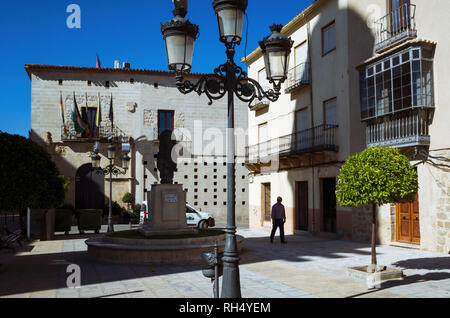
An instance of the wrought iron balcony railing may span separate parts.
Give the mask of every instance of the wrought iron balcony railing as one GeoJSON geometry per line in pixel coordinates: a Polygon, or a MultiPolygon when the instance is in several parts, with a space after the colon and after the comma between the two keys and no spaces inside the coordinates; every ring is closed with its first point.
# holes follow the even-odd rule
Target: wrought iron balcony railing
{"type": "Polygon", "coordinates": [[[395,115],[374,119],[367,122],[366,133],[367,147],[375,147],[379,146],[384,147],[390,147],[401,148],[415,146],[429,146],[430,144],[429,125],[431,124],[432,110],[430,109],[412,109],[414,110],[393,114],[395,115]]]}
{"type": "MultiPolygon", "coordinates": [[[[259,110],[270,105],[270,101],[267,97],[263,97],[262,100],[256,99],[253,102],[250,108],[250,110],[255,111],[259,110]]],[[[263,86],[261,87],[265,90],[263,91],[267,91],[272,88],[268,86],[263,86]]]]}
{"type": "Polygon", "coordinates": [[[385,50],[400,42],[410,39],[416,38],[417,34],[415,17],[416,7],[414,4],[405,4],[389,13],[385,16],[375,22],[376,34],[376,43],[375,50],[377,53],[385,50]]]}
{"type": "Polygon", "coordinates": [[[289,93],[298,88],[304,85],[309,85],[310,83],[309,68],[309,64],[310,63],[306,62],[300,64],[293,68],[288,72],[288,76],[286,88],[285,93],[289,93]]]}
{"type": "Polygon", "coordinates": [[[338,146],[335,140],[335,134],[338,126],[326,125],[322,125],[313,128],[301,131],[252,146],[247,148],[247,156],[249,164],[262,161],[266,158],[273,158],[274,156],[283,157],[298,155],[323,151],[338,151],[338,146]]]}
{"type": "Polygon", "coordinates": [[[73,125],[69,124],[61,127],[61,141],[66,142],[90,142],[94,141],[107,142],[111,141],[116,142],[129,142],[130,137],[128,136],[116,126],[107,125],[98,127],[96,129],[92,129],[81,134],[76,132],[73,125]]]}

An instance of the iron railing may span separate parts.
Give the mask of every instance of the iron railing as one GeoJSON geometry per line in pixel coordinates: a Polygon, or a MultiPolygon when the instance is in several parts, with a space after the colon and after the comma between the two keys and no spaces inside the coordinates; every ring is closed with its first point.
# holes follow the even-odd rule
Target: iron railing
{"type": "Polygon", "coordinates": [[[73,124],[61,126],[61,142],[88,142],[97,141],[106,142],[110,141],[121,142],[129,142],[130,138],[122,131],[116,126],[107,125],[98,127],[93,131],[88,131],[84,133],[77,133],[75,129],[73,124]]]}
{"type": "Polygon", "coordinates": [[[294,155],[298,155],[322,151],[338,151],[338,146],[335,140],[335,136],[338,126],[330,125],[322,125],[309,129],[301,131],[285,136],[251,146],[247,148],[247,153],[248,163],[261,161],[265,158],[277,157],[284,157],[294,155]]]}
{"type": "Polygon", "coordinates": [[[294,90],[299,87],[310,84],[309,68],[309,64],[310,63],[306,62],[298,65],[290,70],[289,69],[286,89],[286,93],[288,93],[294,90]]]}
{"type": "Polygon", "coordinates": [[[410,111],[398,113],[393,115],[371,120],[372,121],[367,122],[366,133],[367,147],[394,147],[398,148],[414,146],[425,146],[430,145],[429,127],[430,123],[430,110],[422,109],[415,109],[410,111]]]}
{"type": "Polygon", "coordinates": [[[389,13],[375,22],[376,42],[375,51],[378,52],[385,50],[398,43],[405,40],[414,38],[417,36],[416,23],[415,19],[416,7],[414,4],[405,4],[394,10],[389,13]]]}

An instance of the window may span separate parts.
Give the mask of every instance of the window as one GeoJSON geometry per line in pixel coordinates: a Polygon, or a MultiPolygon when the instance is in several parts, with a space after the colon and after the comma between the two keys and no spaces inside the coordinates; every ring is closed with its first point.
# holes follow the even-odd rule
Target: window
{"type": "Polygon", "coordinates": [[[331,126],[336,126],[338,125],[337,114],[337,100],[338,99],[334,98],[324,102],[324,125],[328,128],[331,126]]]}
{"type": "Polygon", "coordinates": [[[322,54],[325,55],[330,52],[336,49],[336,39],[335,22],[333,21],[322,29],[322,54]]]}
{"type": "Polygon", "coordinates": [[[415,47],[411,47],[405,50],[367,67],[360,70],[361,115],[363,120],[392,113],[398,111],[414,107],[434,107],[433,78],[433,58],[432,54],[425,56],[426,48],[415,47]]]}
{"type": "Polygon", "coordinates": [[[168,130],[169,131],[173,131],[174,129],[174,111],[173,111],[162,110],[158,111],[158,132],[160,136],[164,131],[168,130]]]}

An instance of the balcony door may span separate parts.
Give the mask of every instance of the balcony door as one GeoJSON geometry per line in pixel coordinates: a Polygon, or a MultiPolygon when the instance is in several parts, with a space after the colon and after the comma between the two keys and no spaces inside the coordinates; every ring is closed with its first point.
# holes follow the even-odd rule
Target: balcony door
{"type": "Polygon", "coordinates": [[[306,77],[308,73],[307,72],[307,64],[306,64],[308,60],[308,48],[307,41],[306,41],[296,47],[295,48],[295,52],[294,56],[295,60],[294,62],[296,67],[295,72],[295,78],[296,82],[302,81],[306,81],[307,79],[306,77]]]}
{"type": "Polygon", "coordinates": [[[158,113],[158,136],[159,136],[165,131],[169,131],[173,132],[174,128],[174,111],[168,110],[159,110],[158,113]]]}
{"type": "Polygon", "coordinates": [[[307,130],[309,126],[308,123],[308,108],[306,108],[296,112],[295,124],[296,126],[296,151],[299,151],[307,149],[310,147],[311,141],[310,131],[307,130]]]}
{"type": "Polygon", "coordinates": [[[99,136],[99,128],[97,125],[97,108],[89,108],[83,107],[81,110],[82,114],[82,118],[84,122],[88,124],[89,131],[85,131],[82,136],[84,137],[82,138],[98,138],[99,136]]]}
{"type": "Polygon", "coordinates": [[[406,30],[410,29],[411,25],[411,0],[390,0],[390,13],[391,31],[392,35],[398,34],[406,30]]]}
{"type": "Polygon", "coordinates": [[[267,123],[263,123],[265,124],[260,124],[258,127],[258,134],[259,154],[259,158],[264,158],[268,156],[268,127],[267,123]]]}

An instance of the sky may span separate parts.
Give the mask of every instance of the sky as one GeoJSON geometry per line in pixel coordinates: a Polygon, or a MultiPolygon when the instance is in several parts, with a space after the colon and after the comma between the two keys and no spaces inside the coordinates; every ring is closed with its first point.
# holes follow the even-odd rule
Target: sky
{"type": "MultiPolygon", "coordinates": [[[[92,67],[96,67],[96,54],[98,54],[103,67],[113,67],[115,60],[131,62],[132,68],[141,69],[168,70],[164,43],[160,29],[160,22],[164,23],[173,18],[172,12],[173,8],[172,0],[129,0],[125,1],[111,0],[39,0],[2,1],[0,13],[0,94],[0,131],[27,137],[30,129],[31,83],[24,68],[25,64],[41,64],[92,67]],[[66,12],[71,3],[78,5],[81,12],[81,28],[69,28],[66,22],[74,11],[66,12]]],[[[226,58],[224,45],[219,41],[217,22],[210,0],[190,0],[187,18],[200,27],[200,36],[195,45],[192,72],[210,73],[219,65],[225,63],[226,58]]],[[[314,1],[311,0],[250,0],[247,11],[248,21],[247,55],[258,46],[258,41],[271,33],[269,26],[275,23],[284,25],[314,1]]],[[[237,50],[236,62],[245,55],[245,38],[237,50]]]]}

